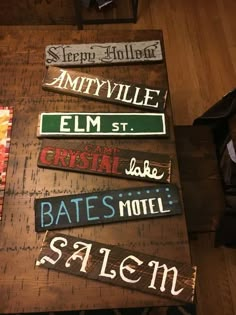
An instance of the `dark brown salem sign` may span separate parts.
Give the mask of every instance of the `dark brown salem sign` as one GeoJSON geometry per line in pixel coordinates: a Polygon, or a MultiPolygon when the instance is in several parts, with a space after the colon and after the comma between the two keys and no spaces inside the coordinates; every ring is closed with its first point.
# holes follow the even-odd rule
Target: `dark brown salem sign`
{"type": "Polygon", "coordinates": [[[38,166],[41,167],[71,171],[97,174],[110,176],[123,177],[138,180],[157,182],[169,182],[170,180],[171,161],[169,155],[127,150],[115,147],[109,147],[97,145],[92,142],[86,142],[76,139],[75,140],[69,139],[65,141],[63,140],[43,139],[38,161],[38,166]]]}
{"type": "Polygon", "coordinates": [[[134,107],[145,110],[157,111],[159,112],[164,111],[167,94],[167,90],[162,88],[156,88],[125,82],[121,82],[85,73],[70,69],[49,66],[42,85],[43,89],[60,93],[73,95],[74,96],[81,96],[107,102],[120,104],[122,105],[134,107]]]}
{"type": "Polygon", "coordinates": [[[116,64],[144,62],[155,62],[163,60],[161,45],[160,40],[153,40],[149,41],[130,42],[108,43],[77,44],[67,45],[50,45],[46,47],[46,60],[45,62],[47,66],[51,65],[64,66],[75,66],[98,65],[116,64]]]}
{"type": "Polygon", "coordinates": [[[148,294],[157,295],[188,303],[193,301],[195,286],[196,268],[186,264],[125,249],[117,246],[100,243],[63,234],[47,231],[36,265],[70,274],[104,282],[114,285],[144,292],[148,294]]]}
{"type": "Polygon", "coordinates": [[[177,186],[173,184],[160,184],[153,186],[116,190],[70,195],[66,195],[36,199],[34,204],[35,212],[35,228],[37,232],[41,231],[66,228],[108,223],[120,221],[125,221],[175,215],[182,213],[177,186]]]}

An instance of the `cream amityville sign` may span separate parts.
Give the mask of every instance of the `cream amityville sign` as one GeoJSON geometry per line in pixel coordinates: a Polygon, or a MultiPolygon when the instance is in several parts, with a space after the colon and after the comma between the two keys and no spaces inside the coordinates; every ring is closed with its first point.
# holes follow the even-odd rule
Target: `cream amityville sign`
{"type": "Polygon", "coordinates": [[[160,40],[153,40],[149,41],[128,42],[110,43],[100,43],[82,44],[60,45],[62,44],[54,45],[50,45],[46,47],[46,57],[45,61],[46,65],[71,66],[102,65],[106,64],[146,62],[161,61],[163,58],[160,40]]]}
{"type": "Polygon", "coordinates": [[[153,218],[176,215],[181,213],[181,208],[177,186],[173,184],[159,184],[159,185],[143,187],[87,193],[72,195],[66,195],[36,199],[34,204],[35,212],[35,228],[37,232],[41,231],[66,228],[109,223],[114,222],[153,218]]]}
{"type": "Polygon", "coordinates": [[[126,82],[120,82],[116,80],[109,79],[87,73],[80,72],[76,70],[49,66],[42,85],[43,89],[64,94],[69,94],[75,96],[81,96],[102,101],[134,107],[144,110],[158,111],[159,112],[164,111],[167,94],[167,90],[163,88],[158,88],[148,87],[143,85],[126,82]]]}
{"type": "Polygon", "coordinates": [[[36,262],[36,266],[40,266],[46,268],[82,277],[107,283],[112,285],[119,286],[153,295],[157,295],[187,303],[193,303],[196,279],[196,267],[188,264],[138,252],[113,245],[101,243],[64,234],[50,231],[46,232],[39,256],[36,262]]]}
{"type": "Polygon", "coordinates": [[[87,137],[121,136],[123,137],[128,136],[154,136],[163,137],[167,136],[165,117],[165,113],[88,113],[56,113],[40,113],[39,118],[38,137],[87,137]]]}
{"type": "MultiPolygon", "coordinates": [[[[51,139],[43,139],[38,161],[38,166],[47,168],[78,172],[89,173],[108,176],[123,177],[135,180],[139,180],[157,182],[170,182],[171,162],[169,155],[165,154],[128,150],[116,147],[104,146],[96,144],[92,141],[88,142],[76,139],[59,140],[51,139]]],[[[159,145],[160,153],[162,148],[162,144],[159,145]]]]}

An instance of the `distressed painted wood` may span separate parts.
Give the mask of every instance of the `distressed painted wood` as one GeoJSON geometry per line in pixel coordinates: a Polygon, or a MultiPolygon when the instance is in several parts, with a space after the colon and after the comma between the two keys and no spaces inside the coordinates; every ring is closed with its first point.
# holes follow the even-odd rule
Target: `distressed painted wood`
{"type": "Polygon", "coordinates": [[[46,46],[45,55],[45,63],[48,67],[49,65],[66,66],[75,66],[98,65],[116,64],[144,62],[153,62],[162,61],[163,58],[160,40],[152,40],[148,41],[141,41],[137,42],[133,41],[127,42],[118,42],[82,44],[61,45],[61,44],[50,45],[46,46]]]}
{"type": "MultiPolygon", "coordinates": [[[[97,105],[95,100],[88,101],[55,93],[47,93],[40,87],[45,70],[43,51],[46,45],[53,43],[68,43],[75,42],[86,43],[104,41],[110,42],[150,40],[157,38],[162,40],[162,33],[156,30],[140,31],[135,30],[115,31],[88,31],[78,32],[78,30],[27,28],[15,26],[11,29],[7,27],[1,34],[1,84],[0,95],[5,105],[14,107],[14,116],[5,195],[3,217],[0,230],[0,313],[13,314],[88,310],[114,308],[122,308],[163,306],[181,304],[163,297],[136,292],[107,284],[39,268],[35,268],[34,263],[42,243],[44,233],[35,233],[35,221],[33,205],[35,198],[100,190],[129,188],[131,186],[146,186],[148,182],[126,180],[126,179],[104,176],[97,176],[65,171],[49,170],[37,167],[37,160],[40,150],[41,140],[36,139],[36,130],[39,112],[59,112],[92,112],[97,105]]],[[[140,220],[113,224],[90,226],[83,228],[71,228],[69,234],[105,243],[109,242],[125,248],[174,260],[190,263],[189,245],[184,214],[153,220],[140,220]]],[[[171,156],[172,162],[171,180],[181,188],[175,149],[175,136],[173,130],[171,101],[167,97],[166,111],[169,121],[170,135],[168,139],[149,138],[144,140],[120,138],[98,139],[92,142],[105,146],[148,152],[160,152],[171,156]]],[[[138,78],[139,82],[151,86],[168,86],[165,62],[133,65],[94,67],[88,70],[109,78],[119,78],[133,82],[138,78]]],[[[110,104],[103,102],[99,111],[106,112],[111,111],[110,104]]],[[[118,111],[121,106],[113,105],[118,111]]]]}
{"type": "Polygon", "coordinates": [[[6,182],[7,171],[9,156],[11,137],[12,124],[13,114],[13,107],[3,106],[0,105],[0,221],[2,220],[3,206],[5,192],[6,182]]]}
{"type": "Polygon", "coordinates": [[[180,262],[173,261],[162,258],[125,249],[121,247],[92,241],[63,234],[54,232],[46,232],[46,233],[36,265],[47,268],[98,281],[105,282],[110,284],[144,292],[153,295],[160,295],[165,297],[183,302],[193,302],[195,289],[196,267],[180,262]]]}
{"type": "Polygon", "coordinates": [[[89,173],[108,176],[123,177],[135,180],[139,180],[157,182],[170,182],[171,161],[169,156],[164,154],[151,153],[139,151],[135,151],[127,150],[116,147],[110,147],[95,145],[91,142],[84,142],[80,140],[72,140],[68,139],[67,141],[48,139],[43,139],[38,159],[38,166],[48,168],[79,172],[89,173]]]}
{"type": "Polygon", "coordinates": [[[56,112],[54,113],[41,113],[39,116],[39,125],[37,133],[38,137],[55,137],[59,138],[64,137],[97,137],[122,136],[120,137],[141,136],[166,137],[167,135],[165,113],[84,113],[60,113],[56,112]]]}
{"type": "Polygon", "coordinates": [[[176,185],[172,184],[158,184],[160,185],[117,190],[113,190],[71,195],[65,195],[35,199],[34,207],[35,211],[35,230],[38,232],[57,229],[109,223],[123,221],[128,221],[140,219],[156,218],[166,216],[170,216],[182,213],[178,190],[176,185]]]}
{"type": "Polygon", "coordinates": [[[81,72],[77,70],[49,66],[48,68],[42,84],[43,89],[64,94],[69,94],[75,96],[79,96],[122,105],[131,107],[135,107],[144,110],[156,111],[160,112],[164,111],[167,95],[167,89],[150,87],[143,85],[120,81],[106,78],[96,75],[81,72]]]}

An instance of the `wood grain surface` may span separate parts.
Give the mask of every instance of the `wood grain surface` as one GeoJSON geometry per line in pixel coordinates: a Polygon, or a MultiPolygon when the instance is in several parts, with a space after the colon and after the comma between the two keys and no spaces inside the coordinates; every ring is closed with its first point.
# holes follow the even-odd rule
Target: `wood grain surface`
{"type": "Polygon", "coordinates": [[[124,287],[150,294],[163,296],[169,299],[174,299],[183,302],[192,303],[194,298],[195,289],[196,267],[183,263],[145,254],[135,251],[128,250],[118,246],[109,245],[56,232],[46,232],[40,253],[36,262],[36,266],[47,268],[74,275],[111,284],[112,285],[124,287]]]}
{"type": "Polygon", "coordinates": [[[42,83],[42,87],[46,90],[52,91],[58,93],[67,94],[79,97],[84,97],[99,100],[131,107],[136,107],[142,110],[163,112],[165,107],[166,100],[168,92],[161,87],[149,87],[146,85],[139,85],[134,82],[119,81],[109,78],[96,76],[70,68],[62,68],[49,66],[42,83]]]}
{"type": "MultiPolygon", "coordinates": [[[[93,100],[80,100],[74,97],[43,91],[41,85],[45,71],[44,58],[44,47],[53,43],[99,42],[102,33],[95,31],[58,30],[22,29],[16,26],[12,30],[2,27],[0,31],[1,57],[0,62],[1,80],[0,101],[8,106],[14,106],[14,115],[12,137],[3,214],[0,232],[0,269],[1,273],[0,282],[1,291],[0,300],[0,313],[36,312],[144,306],[166,306],[177,302],[160,297],[153,297],[140,292],[135,293],[131,290],[113,287],[84,279],[78,279],[69,275],[52,272],[39,268],[35,269],[35,262],[44,236],[34,231],[34,212],[33,207],[35,198],[107,189],[130,188],[130,180],[64,172],[55,170],[49,171],[37,167],[37,160],[41,142],[36,136],[37,121],[39,112],[66,111],[97,111],[97,103],[93,100]]],[[[190,256],[184,214],[158,220],[150,220],[127,222],[102,226],[71,229],[68,234],[100,241],[149,254],[158,255],[165,258],[190,263],[190,256]]],[[[166,63],[155,64],[86,68],[89,73],[110,77],[119,80],[135,81],[141,84],[168,87],[166,63]]],[[[172,180],[180,188],[173,127],[170,122],[170,139],[121,140],[113,139],[99,140],[100,145],[118,146],[124,149],[137,150],[153,153],[159,152],[160,145],[163,154],[168,154],[173,161],[172,180]]],[[[161,32],[155,31],[102,31],[103,41],[151,40],[163,38],[161,32]]],[[[172,112],[170,100],[166,106],[166,114],[172,122],[172,112]]],[[[110,106],[105,103],[99,105],[99,111],[111,112],[110,106]]],[[[132,180],[132,185],[143,187],[144,183],[132,180]]],[[[112,110],[119,112],[120,107],[114,104],[112,110]]]]}
{"type": "MultiPolygon", "coordinates": [[[[139,0],[139,6],[138,19],[137,23],[106,25],[86,25],[83,29],[107,30],[113,30],[115,34],[118,30],[153,29],[162,29],[164,34],[168,72],[174,120],[176,124],[192,124],[193,119],[199,116],[231,89],[235,87],[236,77],[236,35],[235,31],[236,27],[235,13],[236,9],[236,1],[226,0],[207,1],[203,0],[194,1],[184,0],[179,1],[167,0],[163,1],[149,0],[139,0]]],[[[235,249],[214,248],[214,233],[206,233],[197,240],[190,240],[194,264],[198,264],[198,286],[197,315],[216,314],[234,314],[236,310],[236,294],[235,249]],[[230,281],[230,286],[226,284],[230,281]]],[[[50,30],[59,30],[66,29],[71,31],[77,29],[75,15],[73,8],[73,0],[29,1],[24,0],[20,1],[10,0],[0,2],[1,24],[14,26],[1,27],[5,34],[1,40],[0,52],[4,55],[4,63],[6,63],[8,50],[12,45],[16,48],[16,41],[9,30],[15,31],[19,28],[15,26],[21,24],[21,29],[50,30]],[[22,26],[22,24],[30,24],[30,26],[22,26]]],[[[1,67],[1,96],[7,94],[9,99],[14,99],[14,95],[23,95],[20,73],[16,78],[15,70],[8,67],[1,67]],[[9,85],[10,77],[14,78],[9,85]]],[[[116,9],[113,17],[130,15],[130,10],[124,10],[122,5],[120,10],[116,9]]],[[[150,314],[155,315],[166,314],[165,308],[153,308],[150,314]]],[[[33,83],[35,74],[24,67],[24,79],[29,76],[33,83]]],[[[104,13],[100,12],[101,18],[106,17],[104,13]]],[[[37,76],[37,80],[41,80],[41,73],[37,76]]],[[[22,54],[20,46],[17,55],[22,54]]],[[[96,10],[93,17],[97,18],[96,10]]],[[[180,305],[179,311],[184,312],[180,305]]],[[[35,48],[33,43],[31,48],[35,48]]],[[[124,314],[128,310],[124,309],[124,314]]]]}
{"type": "Polygon", "coordinates": [[[168,155],[160,153],[160,151],[155,154],[149,152],[123,149],[117,146],[102,146],[96,142],[86,141],[82,141],[79,139],[55,139],[43,139],[39,154],[37,165],[43,168],[64,170],[70,172],[88,173],[89,174],[127,178],[131,180],[136,180],[167,183],[171,181],[171,159],[168,155]]]}
{"type": "Polygon", "coordinates": [[[72,195],[64,195],[52,197],[36,198],[34,203],[35,217],[35,229],[37,232],[49,230],[91,225],[98,224],[105,224],[114,222],[155,218],[166,216],[174,215],[182,213],[182,209],[177,186],[172,184],[157,184],[154,186],[139,187],[137,188],[131,187],[127,189],[117,190],[105,190],[96,192],[72,195]]]}
{"type": "Polygon", "coordinates": [[[71,44],[54,44],[46,46],[45,53],[45,63],[48,67],[50,65],[67,66],[89,66],[116,64],[122,64],[154,62],[159,62],[163,60],[162,48],[161,45],[160,40],[152,40],[150,41],[142,41],[112,42],[85,43],[71,44]]]}

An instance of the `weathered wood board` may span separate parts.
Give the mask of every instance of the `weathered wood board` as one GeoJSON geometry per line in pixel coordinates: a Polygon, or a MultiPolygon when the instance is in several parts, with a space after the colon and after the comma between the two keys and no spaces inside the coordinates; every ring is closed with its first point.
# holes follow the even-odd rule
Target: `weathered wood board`
{"type": "Polygon", "coordinates": [[[13,107],[3,106],[0,105],[0,222],[2,219],[3,205],[5,192],[6,182],[7,171],[9,155],[11,138],[12,123],[13,115],[13,107]]]}
{"type": "Polygon", "coordinates": [[[160,40],[149,40],[151,41],[127,42],[122,42],[114,43],[116,42],[102,43],[80,44],[63,45],[59,44],[46,46],[45,55],[45,65],[72,66],[103,65],[110,64],[146,62],[155,62],[163,60],[162,50],[160,40]]]}
{"type": "Polygon", "coordinates": [[[38,128],[37,133],[38,137],[62,138],[67,137],[108,137],[112,136],[121,137],[139,136],[143,137],[148,136],[163,137],[167,137],[166,119],[164,113],[85,113],[60,113],[57,112],[53,113],[41,113],[39,116],[38,128]]]}
{"type": "Polygon", "coordinates": [[[159,184],[159,185],[126,189],[95,192],[72,195],[65,195],[35,199],[34,207],[35,211],[35,229],[37,232],[49,230],[109,223],[114,222],[153,218],[176,215],[182,213],[178,190],[177,186],[173,184],[159,184]]]}
{"type": "Polygon", "coordinates": [[[120,247],[92,241],[54,232],[46,232],[46,233],[36,265],[47,268],[94,280],[105,282],[110,284],[144,292],[153,295],[160,295],[169,298],[189,303],[193,302],[195,288],[196,268],[190,265],[125,249],[120,247]]]}
{"type": "Polygon", "coordinates": [[[157,182],[170,182],[171,160],[169,156],[165,154],[161,154],[127,150],[116,147],[108,147],[97,145],[92,142],[86,142],[76,139],[59,140],[47,139],[43,139],[38,159],[38,166],[48,168],[79,172],[90,173],[101,175],[130,178],[129,179],[157,182]]]}
{"type": "Polygon", "coordinates": [[[167,89],[150,87],[143,85],[126,82],[121,82],[117,80],[110,79],[99,76],[81,72],[77,70],[49,66],[48,68],[42,84],[43,89],[64,94],[69,94],[75,96],[79,96],[122,105],[131,107],[135,107],[143,110],[156,111],[160,112],[164,111],[167,95],[167,89]]]}

